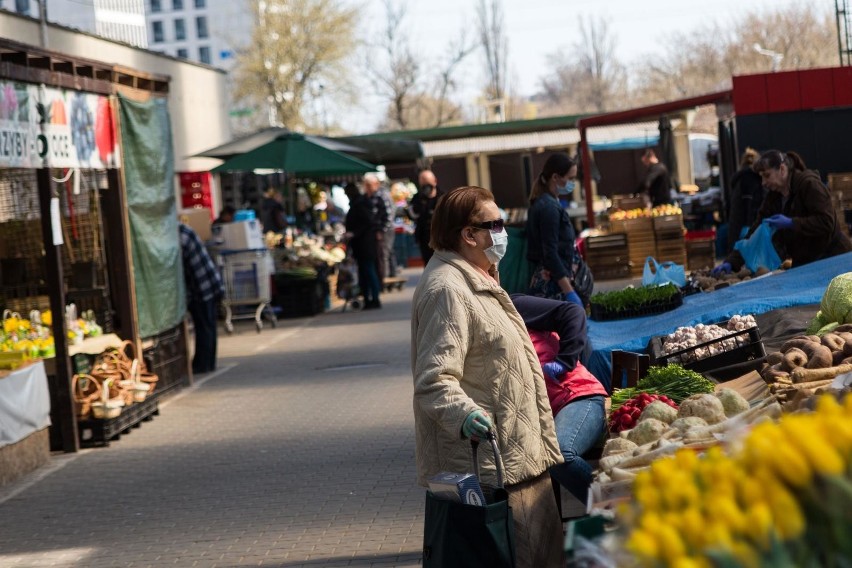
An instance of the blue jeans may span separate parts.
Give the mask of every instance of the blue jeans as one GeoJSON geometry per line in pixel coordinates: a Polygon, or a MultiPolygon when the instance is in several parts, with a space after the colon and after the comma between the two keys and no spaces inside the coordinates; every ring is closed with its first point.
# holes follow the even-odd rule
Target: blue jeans
{"type": "Polygon", "coordinates": [[[605,415],[604,396],[597,395],[573,401],[564,407],[555,417],[555,427],[560,450],[566,462],[553,466],[550,471],[553,477],[583,503],[587,501],[588,488],[592,480],[592,468],[581,456],[597,444],[603,433],[605,425],[605,415]]]}

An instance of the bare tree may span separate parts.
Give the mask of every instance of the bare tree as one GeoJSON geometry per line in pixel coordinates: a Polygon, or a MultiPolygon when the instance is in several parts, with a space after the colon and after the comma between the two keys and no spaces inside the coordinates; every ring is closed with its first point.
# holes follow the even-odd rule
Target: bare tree
{"type": "Polygon", "coordinates": [[[833,14],[826,8],[803,3],[779,8],[773,11],[752,12],[725,26],[718,23],[712,23],[696,31],[672,35],[668,39],[664,57],[649,60],[646,74],[637,78],[637,86],[631,100],[640,104],[671,100],[730,88],[733,75],[767,72],[773,70],[773,58],[758,52],[754,46],[779,55],[778,71],[836,65],[836,30],[833,14]]]}
{"type": "Polygon", "coordinates": [[[550,73],[541,79],[542,93],[546,111],[567,113],[602,112],[615,109],[624,104],[627,85],[627,71],[615,54],[617,43],[615,38],[610,32],[606,22],[602,17],[596,20],[590,19],[586,20],[580,19],[580,39],[573,44],[570,51],[560,50],[548,56],[548,66],[556,72],[550,73]]]}
{"type": "MultiPolygon", "coordinates": [[[[354,33],[357,25],[357,9],[352,7],[344,7],[340,0],[263,0],[249,3],[256,22],[248,46],[237,51],[235,79],[235,99],[256,110],[267,109],[269,118],[268,124],[285,126],[292,129],[301,129],[306,126],[305,107],[312,97],[312,85],[322,84],[322,96],[344,91],[348,80],[348,69],[344,62],[356,45],[354,33]]],[[[261,116],[266,113],[256,112],[261,116]]]]}
{"type": "Polygon", "coordinates": [[[409,127],[409,110],[418,103],[421,93],[417,92],[418,83],[421,78],[421,69],[418,59],[413,55],[404,26],[407,9],[405,3],[397,3],[392,0],[383,0],[386,16],[385,25],[379,42],[368,45],[367,60],[365,67],[379,94],[389,101],[388,126],[395,129],[405,129],[409,127]],[[374,58],[376,49],[386,58],[387,69],[376,66],[374,58]]]}
{"type": "MultiPolygon", "coordinates": [[[[504,20],[501,0],[479,0],[477,12],[478,28],[481,45],[484,51],[487,75],[487,81],[485,89],[485,97],[500,106],[506,94],[506,84],[508,49],[508,42],[503,25],[504,20]]],[[[503,115],[503,109],[498,106],[498,114],[503,115]]]]}
{"type": "Polygon", "coordinates": [[[386,19],[379,41],[367,44],[366,69],[380,96],[388,101],[388,108],[381,128],[390,130],[433,127],[438,127],[460,119],[460,106],[451,100],[457,86],[456,76],[460,65],[476,46],[467,40],[463,32],[457,35],[457,39],[448,45],[442,60],[433,64],[414,55],[406,27],[407,6],[404,1],[384,0],[386,19]]]}

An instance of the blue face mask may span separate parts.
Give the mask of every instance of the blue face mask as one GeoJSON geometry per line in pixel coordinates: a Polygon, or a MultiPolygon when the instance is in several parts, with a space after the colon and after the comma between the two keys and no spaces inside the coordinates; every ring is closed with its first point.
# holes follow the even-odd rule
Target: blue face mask
{"type": "Polygon", "coordinates": [[[562,185],[557,185],[557,191],[558,195],[564,196],[571,195],[575,188],[575,181],[571,180],[562,185]]]}

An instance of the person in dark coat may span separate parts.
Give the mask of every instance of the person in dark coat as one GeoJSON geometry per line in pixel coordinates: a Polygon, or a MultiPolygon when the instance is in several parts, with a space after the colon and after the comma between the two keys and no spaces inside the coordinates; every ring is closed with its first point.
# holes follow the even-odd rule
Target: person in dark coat
{"type": "Polygon", "coordinates": [[[364,298],[364,309],[372,309],[381,308],[380,296],[381,286],[377,269],[378,253],[376,234],[376,221],[371,203],[368,197],[360,193],[357,185],[350,183],[343,189],[350,201],[350,208],[345,218],[346,235],[348,239],[348,246],[352,253],[358,266],[359,287],[364,298]]]}
{"type": "Polygon", "coordinates": [[[655,153],[652,149],[647,149],[641,159],[643,164],[648,168],[645,178],[640,186],[640,192],[647,193],[653,207],[673,203],[671,195],[671,179],[667,168],[664,164],[660,163],[655,153]]]}
{"type": "Polygon", "coordinates": [[[418,192],[413,196],[409,211],[410,217],[415,220],[415,230],[414,235],[418,245],[424,265],[428,263],[434,251],[429,245],[431,233],[431,224],[434,210],[438,200],[442,193],[438,186],[436,177],[431,170],[422,170],[418,177],[418,192]]]}
{"type": "Polygon", "coordinates": [[[286,214],[283,204],[283,197],[281,193],[275,189],[269,189],[266,193],[261,205],[261,223],[265,232],[282,232],[287,226],[286,214]]]}
{"type": "Polygon", "coordinates": [[[731,202],[728,223],[728,251],[733,250],[734,243],[739,239],[743,228],[751,226],[755,220],[766,193],[760,176],[752,167],[759,157],[759,153],[755,149],[748,147],[743,154],[740,163],[740,168],[731,180],[731,202]]]}
{"type": "MultiPolygon", "coordinates": [[[[772,241],[781,258],[790,258],[793,267],[852,251],[852,241],[841,232],[840,221],[832,203],[829,192],[816,171],[807,169],[801,157],[792,151],[768,150],[762,154],[754,167],[761,177],[765,187],[769,190],[749,231],[748,237],[765,221],[775,230],[772,241]]],[[[715,274],[740,270],[744,263],[742,255],[736,249],[714,270],[715,274]]]]}

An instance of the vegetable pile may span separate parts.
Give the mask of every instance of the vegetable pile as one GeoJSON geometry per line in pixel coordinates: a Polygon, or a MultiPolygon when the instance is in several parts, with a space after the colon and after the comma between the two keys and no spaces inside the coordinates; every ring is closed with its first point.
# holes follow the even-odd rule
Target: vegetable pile
{"type": "Polygon", "coordinates": [[[786,403],[797,396],[797,391],[808,391],[804,394],[812,394],[815,389],[826,387],[839,375],[852,371],[852,324],[843,324],[821,337],[814,335],[798,336],[784,343],[780,351],[767,356],[765,366],[760,372],[762,377],[770,386],[770,390],[786,403]]]}
{"type": "MultiPolygon", "coordinates": [[[[609,431],[616,433],[636,427],[645,409],[654,402],[657,401],[670,407],[676,411],[678,407],[676,403],[666,396],[655,394],[641,393],[625,402],[616,410],[611,413],[609,423],[609,431]]],[[[646,418],[651,417],[650,413],[646,418]]]]}
{"type": "Polygon", "coordinates": [[[695,371],[688,370],[677,364],[671,364],[663,367],[650,367],[645,377],[639,380],[636,387],[615,390],[611,398],[612,409],[616,410],[628,400],[643,393],[664,395],[678,404],[690,396],[699,393],[712,393],[715,387],[714,383],[695,371]]]}
{"type": "Polygon", "coordinates": [[[673,284],[669,283],[663,286],[633,287],[628,287],[622,290],[596,293],[591,297],[590,303],[605,311],[614,313],[644,308],[653,305],[671,301],[681,291],[673,284]]]}
{"type": "Polygon", "coordinates": [[[843,324],[852,324],[852,272],[836,276],[827,287],[820,304],[820,308],[806,332],[820,335],[831,331],[843,324]]]}
{"type": "Polygon", "coordinates": [[[768,273],[769,271],[762,267],[754,273],[744,266],[739,272],[724,274],[717,277],[712,275],[710,268],[692,271],[689,278],[689,284],[705,292],[713,291],[719,289],[743,282],[768,273]]]}
{"type": "Polygon", "coordinates": [[[750,315],[745,316],[733,315],[725,326],[698,324],[694,327],[690,326],[680,327],[663,339],[661,355],[665,356],[692,348],[700,345],[709,344],[681,354],[674,359],[684,363],[690,363],[723,353],[751,343],[749,336],[744,334],[734,335],[738,332],[753,328],[757,325],[754,317],[750,315]]]}

